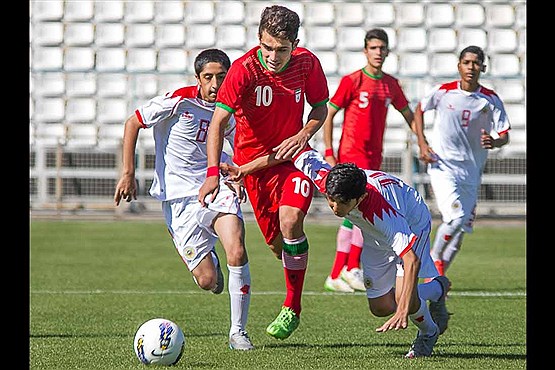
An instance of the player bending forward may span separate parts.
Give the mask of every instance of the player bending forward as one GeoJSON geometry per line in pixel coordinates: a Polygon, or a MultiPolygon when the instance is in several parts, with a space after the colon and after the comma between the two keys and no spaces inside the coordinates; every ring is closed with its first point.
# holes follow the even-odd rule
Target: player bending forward
{"type": "MultiPolygon", "coordinates": [[[[400,179],[381,171],[363,170],[351,163],[344,163],[331,167],[318,152],[309,149],[294,157],[294,165],[312,180],[320,192],[325,194],[328,204],[336,216],[346,218],[362,230],[364,243],[361,258],[364,282],[370,310],[376,317],[384,317],[394,314],[375,331],[382,332],[407,328],[409,319],[418,329],[417,336],[405,357],[410,358],[430,356],[438,337],[447,329],[449,317],[445,303],[449,280],[444,276],[439,275],[430,255],[431,214],[419,193],[400,179]],[[426,301],[437,302],[432,311],[428,308],[426,301]],[[419,278],[433,278],[427,283],[418,284],[419,278]]],[[[221,169],[230,173],[230,180],[236,181],[261,168],[274,165],[277,161],[272,154],[255,160],[238,168],[223,164],[221,169]]]]}

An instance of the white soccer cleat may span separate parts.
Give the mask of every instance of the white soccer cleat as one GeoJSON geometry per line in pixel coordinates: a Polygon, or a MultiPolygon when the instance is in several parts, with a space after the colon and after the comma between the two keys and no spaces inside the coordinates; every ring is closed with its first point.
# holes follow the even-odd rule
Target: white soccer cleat
{"type": "Polygon", "coordinates": [[[325,282],[324,286],[325,290],[333,292],[340,292],[351,293],[355,290],[340,277],[333,279],[329,276],[328,276],[325,282]]]}
{"type": "Polygon", "coordinates": [[[341,278],[346,282],[355,290],[362,291],[366,291],[364,284],[363,276],[361,268],[353,268],[349,272],[345,266],[341,272],[341,278]]]}
{"type": "Polygon", "coordinates": [[[254,349],[254,346],[251,341],[246,331],[240,331],[239,332],[232,334],[229,338],[229,348],[235,350],[240,350],[245,351],[254,349]]]}

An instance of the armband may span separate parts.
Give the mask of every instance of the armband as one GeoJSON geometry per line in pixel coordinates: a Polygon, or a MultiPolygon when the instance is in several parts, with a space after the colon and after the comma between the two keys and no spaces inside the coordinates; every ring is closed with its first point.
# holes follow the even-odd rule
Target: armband
{"type": "Polygon", "coordinates": [[[332,156],[334,156],[333,149],[331,148],[326,148],[324,154],[325,157],[332,156]]]}

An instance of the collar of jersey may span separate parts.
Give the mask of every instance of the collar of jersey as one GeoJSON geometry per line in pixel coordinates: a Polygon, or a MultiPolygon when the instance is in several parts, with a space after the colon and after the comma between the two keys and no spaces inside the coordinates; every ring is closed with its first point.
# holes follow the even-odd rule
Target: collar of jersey
{"type": "Polygon", "coordinates": [[[383,73],[382,73],[379,75],[373,75],[366,71],[365,67],[363,67],[362,70],[363,73],[373,79],[379,80],[380,79],[383,77],[383,73]]]}

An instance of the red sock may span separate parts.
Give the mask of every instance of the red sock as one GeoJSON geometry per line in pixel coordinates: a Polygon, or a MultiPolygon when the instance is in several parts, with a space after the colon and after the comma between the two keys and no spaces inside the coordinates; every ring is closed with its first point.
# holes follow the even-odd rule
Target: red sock
{"type": "Polygon", "coordinates": [[[349,257],[349,253],[342,252],[340,251],[336,251],[335,259],[332,268],[330,276],[333,280],[334,279],[338,278],[343,268],[347,263],[348,257],[349,257]]]}
{"type": "Polygon", "coordinates": [[[434,261],[435,266],[438,271],[439,275],[443,276],[445,275],[444,270],[444,262],[441,260],[436,260],[438,261],[434,261]]]}
{"type": "Polygon", "coordinates": [[[283,303],[283,306],[290,307],[300,318],[301,308],[301,299],[306,269],[300,270],[293,270],[284,268],[285,281],[286,285],[286,297],[283,303]]]}
{"type": "Polygon", "coordinates": [[[362,247],[352,244],[351,243],[351,247],[347,262],[347,270],[349,271],[354,268],[360,268],[360,256],[362,251],[362,247]]]}

